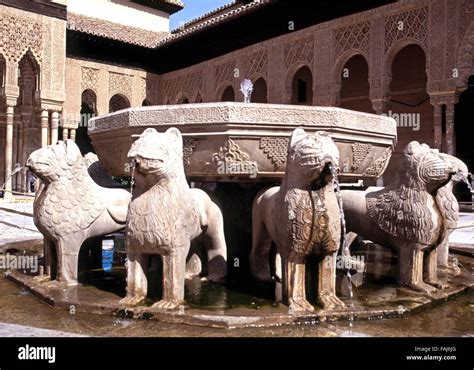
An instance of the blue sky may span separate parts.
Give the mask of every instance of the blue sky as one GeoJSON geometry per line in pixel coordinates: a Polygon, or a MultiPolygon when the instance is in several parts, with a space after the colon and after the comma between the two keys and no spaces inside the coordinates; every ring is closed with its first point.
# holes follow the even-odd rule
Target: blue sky
{"type": "Polygon", "coordinates": [[[184,9],[174,14],[170,18],[170,29],[172,30],[180,26],[180,22],[186,22],[202,15],[223,5],[225,5],[233,2],[233,0],[183,0],[185,7],[184,9]]]}

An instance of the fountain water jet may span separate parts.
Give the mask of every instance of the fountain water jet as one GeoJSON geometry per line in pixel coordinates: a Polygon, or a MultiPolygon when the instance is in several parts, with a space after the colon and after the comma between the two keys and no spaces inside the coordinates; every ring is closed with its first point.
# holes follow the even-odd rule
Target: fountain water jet
{"type": "Polygon", "coordinates": [[[248,79],[244,79],[241,83],[240,88],[240,92],[243,94],[244,98],[244,103],[250,103],[251,101],[251,97],[253,90],[253,85],[252,81],[248,79]]]}
{"type": "MultiPolygon", "coordinates": [[[[15,170],[12,171],[3,184],[0,190],[5,193],[6,191],[5,189],[7,184],[10,180],[15,175],[24,169],[26,169],[26,167],[25,166],[21,166],[18,164],[17,163],[15,170]]],[[[11,193],[16,193],[18,192],[11,191],[11,193]]]]}
{"type": "Polygon", "coordinates": [[[340,186],[338,178],[338,170],[336,166],[331,165],[331,172],[333,179],[336,195],[338,202],[339,209],[341,217],[341,245],[342,257],[344,261],[343,265],[346,269],[347,285],[349,293],[349,296],[351,312],[349,318],[350,327],[352,328],[353,324],[354,317],[352,311],[354,307],[353,300],[353,291],[352,276],[350,271],[351,265],[351,258],[349,246],[346,239],[346,224],[343,205],[343,200],[340,191],[340,186]]]}

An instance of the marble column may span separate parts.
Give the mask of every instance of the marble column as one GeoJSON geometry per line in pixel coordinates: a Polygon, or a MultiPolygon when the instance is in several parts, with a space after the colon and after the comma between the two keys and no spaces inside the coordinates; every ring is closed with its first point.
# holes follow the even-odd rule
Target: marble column
{"type": "Polygon", "coordinates": [[[41,113],[41,147],[46,147],[48,144],[48,111],[46,110],[42,110],[41,113]]]}
{"type": "Polygon", "coordinates": [[[11,176],[13,163],[13,132],[14,110],[14,106],[7,106],[6,111],[6,130],[5,153],[5,187],[4,200],[12,200],[12,180],[11,176]]]}
{"type": "Polygon", "coordinates": [[[442,105],[440,104],[433,104],[434,106],[434,145],[436,149],[442,150],[442,105]]]}
{"type": "MultiPolygon", "coordinates": [[[[19,131],[18,118],[19,117],[14,115],[13,132],[12,158],[12,166],[13,164],[12,172],[15,172],[17,168],[19,162],[18,153],[19,137],[18,133],[19,131]]],[[[18,173],[17,173],[12,176],[12,190],[17,192],[18,188],[18,173]]]]}
{"type": "Polygon", "coordinates": [[[70,129],[70,139],[74,141],[76,140],[76,129],[70,129]]]}
{"type": "Polygon", "coordinates": [[[454,114],[455,104],[451,102],[450,102],[446,104],[446,153],[451,155],[455,155],[455,148],[454,125],[454,114]]]}
{"type": "Polygon", "coordinates": [[[53,111],[51,115],[51,145],[53,145],[57,143],[58,142],[58,138],[59,118],[59,114],[57,111],[53,111]]]}
{"type": "Polygon", "coordinates": [[[69,138],[69,129],[68,129],[64,127],[63,126],[62,135],[62,140],[65,141],[69,138]]]}
{"type": "MultiPolygon", "coordinates": [[[[18,129],[17,132],[17,136],[16,161],[20,167],[22,167],[26,164],[23,160],[22,156],[23,150],[23,124],[21,116],[17,124],[18,129]]],[[[20,172],[16,175],[16,190],[22,192],[22,186],[23,168],[22,168],[20,172]]]]}
{"type": "MultiPolygon", "coordinates": [[[[27,126],[28,120],[22,117],[21,121],[18,123],[20,124],[19,129],[19,141],[18,156],[18,160],[21,166],[23,166],[26,164],[25,151],[25,129],[27,126]]],[[[19,183],[18,185],[21,192],[26,193],[26,168],[23,167],[19,175],[19,183]]]]}

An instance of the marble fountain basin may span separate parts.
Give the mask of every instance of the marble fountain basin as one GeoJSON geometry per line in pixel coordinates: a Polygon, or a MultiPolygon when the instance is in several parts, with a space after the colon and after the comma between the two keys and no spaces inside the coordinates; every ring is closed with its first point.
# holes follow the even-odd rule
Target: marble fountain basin
{"type": "Polygon", "coordinates": [[[361,179],[376,179],[382,175],[388,163],[397,139],[397,131],[396,122],[392,118],[331,107],[323,107],[246,103],[226,102],[177,105],[152,106],[127,109],[93,118],[89,125],[89,134],[99,159],[112,176],[130,176],[127,154],[133,141],[147,128],[152,127],[162,132],[171,127],[177,127],[184,135],[183,157],[187,178],[193,181],[278,181],[284,176],[288,142],[292,131],[300,126],[309,132],[326,131],[331,135],[340,151],[340,180],[361,179]]]}

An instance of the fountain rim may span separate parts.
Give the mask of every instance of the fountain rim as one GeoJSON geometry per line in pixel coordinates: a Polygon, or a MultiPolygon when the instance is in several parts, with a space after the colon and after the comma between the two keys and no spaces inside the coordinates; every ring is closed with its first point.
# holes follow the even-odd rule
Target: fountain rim
{"type": "Polygon", "coordinates": [[[90,133],[94,134],[113,129],[108,123],[115,119],[119,120],[126,118],[129,127],[143,126],[147,124],[142,122],[144,118],[139,116],[151,112],[158,114],[170,114],[169,119],[166,123],[157,121],[149,122],[154,126],[178,126],[200,124],[250,124],[292,124],[298,126],[308,126],[317,128],[326,126],[338,128],[342,127],[335,124],[329,124],[320,125],[309,115],[314,114],[332,113],[343,121],[350,120],[349,115],[358,120],[377,121],[378,128],[377,133],[382,133],[397,138],[397,125],[394,119],[385,115],[362,112],[336,107],[257,103],[229,102],[208,102],[201,103],[145,106],[128,108],[114,112],[103,114],[90,119],[89,128],[90,133]],[[179,117],[179,113],[186,115],[199,113],[199,109],[209,113],[215,111],[216,117],[202,116],[200,121],[194,118],[193,123],[179,118],[191,118],[189,117],[179,117]],[[274,117],[266,116],[261,121],[249,119],[244,119],[245,113],[253,115],[257,114],[260,110],[268,112],[269,110],[279,113],[274,117]],[[296,122],[291,122],[288,115],[292,115],[296,122]],[[308,113],[308,117],[302,117],[299,113],[308,113]],[[133,121],[140,119],[139,124],[133,121]],[[283,115],[286,110],[287,116],[283,115]]]}

